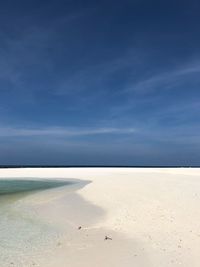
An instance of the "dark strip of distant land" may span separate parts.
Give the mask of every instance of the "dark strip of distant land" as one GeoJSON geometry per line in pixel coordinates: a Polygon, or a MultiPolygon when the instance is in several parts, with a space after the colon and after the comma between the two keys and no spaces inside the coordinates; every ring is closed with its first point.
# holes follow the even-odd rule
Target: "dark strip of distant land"
{"type": "Polygon", "coordinates": [[[200,168],[200,166],[196,165],[195,166],[183,165],[161,165],[163,166],[155,165],[145,165],[147,166],[140,165],[136,166],[132,165],[125,166],[127,165],[0,165],[0,169],[7,168],[200,168]]]}

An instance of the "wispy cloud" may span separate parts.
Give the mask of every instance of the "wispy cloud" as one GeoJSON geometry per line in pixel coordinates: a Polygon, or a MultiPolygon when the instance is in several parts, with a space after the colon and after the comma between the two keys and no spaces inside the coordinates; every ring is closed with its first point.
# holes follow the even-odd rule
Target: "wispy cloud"
{"type": "Polygon", "coordinates": [[[117,134],[129,134],[133,133],[137,130],[133,128],[74,128],[72,129],[60,127],[46,128],[37,128],[33,129],[27,128],[21,128],[4,127],[0,128],[0,137],[4,137],[19,136],[25,137],[32,136],[57,136],[70,137],[79,136],[96,135],[117,134]]]}
{"type": "Polygon", "coordinates": [[[124,92],[133,92],[147,93],[151,93],[157,90],[169,88],[172,88],[178,84],[176,83],[182,83],[187,79],[189,75],[198,74],[200,73],[200,63],[196,63],[198,64],[191,64],[184,67],[178,68],[174,70],[167,72],[162,72],[158,74],[156,74],[146,79],[142,80],[138,82],[134,82],[130,83],[126,89],[125,88],[124,92]]]}

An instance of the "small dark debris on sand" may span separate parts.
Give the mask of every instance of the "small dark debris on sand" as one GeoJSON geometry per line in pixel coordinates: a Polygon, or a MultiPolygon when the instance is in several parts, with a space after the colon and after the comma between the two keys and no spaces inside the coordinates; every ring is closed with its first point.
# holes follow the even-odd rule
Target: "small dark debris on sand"
{"type": "Polygon", "coordinates": [[[81,230],[83,228],[80,226],[79,225],[78,230],[81,230]]]}
{"type": "Polygon", "coordinates": [[[105,236],[104,240],[112,240],[112,238],[107,236],[105,236]]]}

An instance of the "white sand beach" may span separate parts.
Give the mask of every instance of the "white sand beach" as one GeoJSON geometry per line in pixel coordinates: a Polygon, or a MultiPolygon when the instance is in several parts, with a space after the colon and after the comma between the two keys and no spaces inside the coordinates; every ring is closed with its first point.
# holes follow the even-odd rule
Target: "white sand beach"
{"type": "Polygon", "coordinates": [[[18,196],[12,195],[8,201],[4,199],[0,207],[0,235],[1,239],[0,256],[0,267],[13,266],[26,267],[31,266],[54,267],[134,267],[166,267],[171,266],[200,267],[200,169],[187,168],[168,168],[164,169],[152,168],[24,168],[20,169],[0,169],[0,179],[31,179],[41,178],[68,179],[77,183],[71,185],[33,192],[18,196]],[[105,241],[105,236],[111,237],[105,241]]]}

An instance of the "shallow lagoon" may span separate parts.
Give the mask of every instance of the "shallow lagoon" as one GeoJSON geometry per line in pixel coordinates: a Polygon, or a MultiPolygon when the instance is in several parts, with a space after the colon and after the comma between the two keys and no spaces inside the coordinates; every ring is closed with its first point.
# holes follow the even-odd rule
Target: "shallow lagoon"
{"type": "Polygon", "coordinates": [[[0,266],[36,266],[37,258],[40,258],[41,250],[51,248],[52,243],[56,243],[60,233],[53,225],[47,223],[39,218],[34,212],[34,207],[30,208],[26,200],[29,196],[33,194],[41,191],[65,186],[67,187],[77,183],[68,180],[50,179],[35,179],[31,178],[25,179],[26,178],[20,179],[11,178],[7,179],[0,179],[0,240],[1,238],[0,247],[0,266]]]}
{"type": "Polygon", "coordinates": [[[0,196],[6,194],[23,193],[38,190],[44,190],[59,187],[73,184],[72,182],[63,180],[62,181],[57,179],[27,179],[23,178],[25,179],[0,179],[0,196]]]}

